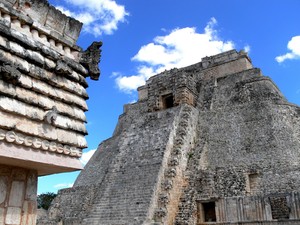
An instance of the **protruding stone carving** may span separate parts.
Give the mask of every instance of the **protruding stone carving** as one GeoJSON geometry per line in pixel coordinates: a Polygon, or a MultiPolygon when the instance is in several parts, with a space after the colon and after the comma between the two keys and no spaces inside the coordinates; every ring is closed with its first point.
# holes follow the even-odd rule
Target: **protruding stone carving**
{"type": "Polygon", "coordinates": [[[100,47],[102,46],[102,42],[101,41],[99,42],[94,42],[88,47],[86,51],[84,51],[81,55],[80,62],[83,66],[87,68],[89,72],[89,74],[92,80],[98,80],[100,75],[100,70],[98,66],[98,65],[100,61],[101,54],[101,50],[100,47]]]}
{"type": "Polygon", "coordinates": [[[46,113],[45,118],[44,118],[47,123],[50,124],[54,124],[55,120],[57,119],[58,111],[56,107],[54,105],[53,108],[49,111],[46,113]]]}
{"type": "Polygon", "coordinates": [[[18,83],[21,76],[21,74],[16,67],[16,66],[8,64],[5,64],[0,67],[0,79],[2,79],[9,83],[11,83],[15,85],[18,83]]]}

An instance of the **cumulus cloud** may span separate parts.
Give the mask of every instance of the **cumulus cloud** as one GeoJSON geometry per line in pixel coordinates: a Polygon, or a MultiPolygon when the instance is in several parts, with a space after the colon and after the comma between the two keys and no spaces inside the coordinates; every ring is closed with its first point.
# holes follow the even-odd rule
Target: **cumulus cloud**
{"type": "MultiPolygon", "coordinates": [[[[187,66],[199,62],[204,57],[214,55],[234,48],[234,43],[231,41],[223,41],[218,35],[218,31],[214,28],[218,21],[214,18],[211,18],[207,25],[202,33],[198,33],[195,27],[178,28],[173,30],[165,36],[158,36],[154,38],[152,43],[142,46],[136,55],[131,59],[134,61],[139,63],[136,74],[125,76],[120,76],[116,78],[116,83],[119,89],[126,92],[132,92],[138,87],[144,84],[147,79],[152,76],[165,70],[187,66]]],[[[250,46],[246,47],[250,50],[250,46]]]]}
{"type": "Polygon", "coordinates": [[[69,188],[73,186],[73,183],[62,183],[60,184],[56,184],[54,187],[54,188],[59,189],[65,188],[69,188]]]}
{"type": "Polygon", "coordinates": [[[75,18],[84,23],[83,30],[96,36],[99,36],[103,34],[111,34],[118,29],[118,24],[125,21],[125,19],[129,14],[125,9],[125,7],[116,3],[115,1],[111,0],[63,0],[67,5],[68,3],[68,8],[62,5],[57,6],[57,8],[67,15],[75,18]]]}
{"type": "Polygon", "coordinates": [[[81,163],[84,165],[88,164],[87,163],[93,155],[95,153],[96,149],[92,149],[94,150],[91,150],[82,154],[82,157],[80,159],[81,163]]]}
{"type": "Polygon", "coordinates": [[[292,52],[289,52],[283,55],[278,56],[274,59],[279,63],[281,63],[288,59],[300,59],[300,36],[294,36],[288,43],[287,48],[292,52]]]}

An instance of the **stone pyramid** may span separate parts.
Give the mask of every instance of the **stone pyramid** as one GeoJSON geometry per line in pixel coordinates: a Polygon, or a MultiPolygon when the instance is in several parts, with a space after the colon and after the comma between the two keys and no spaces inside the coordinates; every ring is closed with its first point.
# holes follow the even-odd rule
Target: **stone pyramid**
{"type": "Polygon", "coordinates": [[[139,88],[139,98],[138,102],[124,106],[124,112],[120,117],[112,137],[100,144],[97,151],[76,180],[73,188],[62,190],[50,208],[48,221],[40,224],[78,224],[109,225],[174,224],[178,225],[221,224],[269,225],[274,224],[300,224],[300,108],[288,102],[270,78],[262,75],[260,69],[253,68],[251,61],[245,52],[232,50],[215,56],[203,58],[201,62],[184,68],[166,71],[150,78],[145,85],[139,88]]]}

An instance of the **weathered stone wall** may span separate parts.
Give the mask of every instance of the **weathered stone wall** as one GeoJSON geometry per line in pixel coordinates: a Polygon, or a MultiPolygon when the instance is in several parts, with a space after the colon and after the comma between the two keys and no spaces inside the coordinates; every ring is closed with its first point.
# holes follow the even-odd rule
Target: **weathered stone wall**
{"type": "MultiPolygon", "coordinates": [[[[11,144],[12,153],[6,152],[4,156],[0,154],[0,163],[5,163],[6,158],[10,158],[10,164],[19,165],[20,157],[13,163],[14,155],[18,152],[25,157],[23,161],[31,160],[40,175],[55,172],[55,166],[57,172],[73,170],[82,168],[78,159],[81,155],[82,149],[88,147],[84,137],[87,133],[85,126],[86,118],[84,112],[88,109],[85,101],[88,97],[86,90],[87,84],[85,79],[91,71],[90,66],[85,61],[91,53],[90,50],[83,52],[76,43],[82,24],[75,20],[66,16],[43,0],[37,1],[2,1],[0,3],[0,124],[0,139],[1,145],[11,144]],[[48,166],[54,165],[51,172],[38,166],[39,160],[37,155],[45,155],[49,155],[48,166]],[[22,151],[23,147],[28,149],[30,151],[22,151]],[[18,146],[23,146],[19,150],[18,146]]],[[[98,46],[92,45],[96,51],[98,46]]],[[[93,55],[95,60],[97,61],[97,56],[93,55]]],[[[46,163],[45,159],[42,163],[46,163]]]]}
{"type": "Polygon", "coordinates": [[[0,165],[0,224],[11,225],[34,225],[36,220],[36,209],[37,179],[37,171],[31,170],[27,170],[22,168],[16,167],[11,167],[0,165]]]}
{"type": "MultiPolygon", "coordinates": [[[[187,171],[190,175],[189,184],[182,197],[181,210],[177,217],[177,224],[197,224],[205,221],[195,217],[198,211],[197,202],[216,202],[216,214],[218,222],[257,221],[272,220],[276,218],[271,208],[266,206],[269,211],[265,211],[265,206],[259,205],[264,208],[256,213],[257,206],[253,203],[246,203],[257,196],[258,201],[265,203],[273,195],[287,195],[300,190],[299,173],[299,160],[300,155],[299,148],[299,107],[288,103],[273,83],[267,77],[262,77],[257,69],[253,69],[244,72],[231,75],[210,83],[212,87],[203,84],[199,91],[198,107],[202,108],[199,114],[200,118],[198,126],[198,141],[187,171]],[[235,196],[241,196],[236,200],[235,196]]],[[[290,204],[287,219],[299,219],[300,212],[297,206],[290,204]]],[[[298,204],[299,199],[297,197],[294,201],[298,204]]]]}
{"type": "Polygon", "coordinates": [[[100,74],[99,66],[101,42],[95,42],[85,51],[76,45],[82,24],[78,21],[63,14],[52,6],[45,0],[0,0],[0,224],[25,225],[35,224],[36,218],[36,196],[37,176],[83,169],[79,159],[82,154],[82,150],[88,146],[84,137],[87,133],[85,126],[86,121],[85,112],[88,108],[85,101],[89,98],[86,92],[87,84],[85,78],[89,76],[96,81],[100,74]]]}

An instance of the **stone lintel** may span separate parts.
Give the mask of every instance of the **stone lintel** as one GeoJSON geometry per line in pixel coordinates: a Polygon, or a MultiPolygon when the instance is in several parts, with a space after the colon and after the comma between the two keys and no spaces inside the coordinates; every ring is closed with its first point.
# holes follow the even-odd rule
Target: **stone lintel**
{"type": "Polygon", "coordinates": [[[39,176],[43,175],[47,175],[57,173],[67,172],[79,170],[83,168],[78,158],[70,157],[65,155],[61,155],[45,151],[38,151],[32,148],[26,148],[22,146],[14,146],[16,145],[0,142],[0,147],[1,153],[0,160],[0,164],[2,164],[37,170],[39,176]]]}

